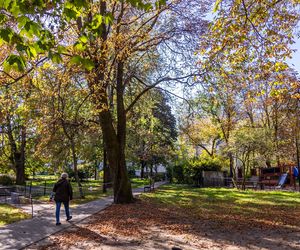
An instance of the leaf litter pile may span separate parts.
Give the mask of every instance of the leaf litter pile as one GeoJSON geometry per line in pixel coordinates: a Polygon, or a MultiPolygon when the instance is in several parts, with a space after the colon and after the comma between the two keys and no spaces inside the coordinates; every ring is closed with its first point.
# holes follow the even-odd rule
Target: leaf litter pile
{"type": "Polygon", "coordinates": [[[181,207],[162,203],[145,197],[132,204],[124,205],[113,205],[89,218],[82,223],[74,226],[63,232],[54,235],[38,245],[34,249],[134,249],[240,249],[300,249],[300,216],[299,209],[281,207],[261,206],[260,210],[249,212],[249,206],[244,205],[247,212],[242,210],[238,211],[231,205],[227,203],[217,205],[209,209],[201,207],[181,207]]]}

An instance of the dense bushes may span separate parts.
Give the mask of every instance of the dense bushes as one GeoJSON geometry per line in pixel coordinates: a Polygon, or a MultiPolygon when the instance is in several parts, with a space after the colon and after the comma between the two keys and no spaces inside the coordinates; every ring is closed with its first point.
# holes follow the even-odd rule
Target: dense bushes
{"type": "MultiPolygon", "coordinates": [[[[78,176],[81,182],[85,179],[87,179],[89,177],[89,173],[81,169],[79,169],[78,172],[78,176]]],[[[69,177],[72,181],[75,181],[75,174],[73,169],[69,168],[66,172],[68,173],[69,177]]]]}
{"type": "Polygon", "coordinates": [[[135,178],[136,177],[135,168],[133,167],[127,167],[127,170],[129,178],[135,178]]]}
{"type": "Polygon", "coordinates": [[[6,175],[0,175],[0,185],[9,186],[9,185],[13,185],[14,181],[10,176],[6,175]]]}
{"type": "Polygon", "coordinates": [[[166,177],[165,173],[156,173],[155,172],[154,177],[155,182],[164,181],[166,180],[166,177]]]}
{"type": "Polygon", "coordinates": [[[167,169],[168,173],[167,174],[169,180],[178,183],[195,184],[199,183],[199,179],[200,179],[202,175],[202,171],[222,171],[228,167],[228,162],[220,157],[215,157],[213,158],[206,155],[201,155],[201,157],[196,157],[185,161],[179,162],[181,163],[167,169]]]}

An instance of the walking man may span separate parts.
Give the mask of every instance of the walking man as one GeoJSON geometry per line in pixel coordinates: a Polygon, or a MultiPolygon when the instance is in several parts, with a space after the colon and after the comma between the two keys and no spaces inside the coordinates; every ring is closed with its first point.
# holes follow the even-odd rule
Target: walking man
{"type": "Polygon", "coordinates": [[[56,226],[61,225],[60,220],[60,213],[61,203],[65,204],[64,205],[67,221],[71,220],[73,216],[70,216],[69,205],[69,201],[72,200],[73,196],[72,188],[68,180],[67,181],[68,175],[67,173],[62,173],[60,178],[54,186],[53,189],[54,194],[55,192],[54,199],[56,203],[56,226]]]}

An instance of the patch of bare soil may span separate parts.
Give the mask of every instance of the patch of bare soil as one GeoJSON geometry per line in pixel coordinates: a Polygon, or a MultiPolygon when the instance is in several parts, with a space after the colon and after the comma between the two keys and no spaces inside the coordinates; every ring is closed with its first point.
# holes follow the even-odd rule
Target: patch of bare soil
{"type": "Polygon", "coordinates": [[[119,249],[176,249],[226,249],[230,250],[239,249],[300,249],[300,228],[283,224],[273,223],[266,223],[258,217],[253,219],[250,223],[239,217],[230,216],[231,212],[227,210],[223,211],[222,217],[219,209],[215,215],[202,213],[196,215],[191,211],[161,204],[154,204],[146,200],[139,200],[135,203],[127,205],[113,205],[105,210],[95,215],[79,225],[75,225],[65,231],[52,236],[45,240],[29,248],[30,249],[50,250],[55,249],[119,249]]]}

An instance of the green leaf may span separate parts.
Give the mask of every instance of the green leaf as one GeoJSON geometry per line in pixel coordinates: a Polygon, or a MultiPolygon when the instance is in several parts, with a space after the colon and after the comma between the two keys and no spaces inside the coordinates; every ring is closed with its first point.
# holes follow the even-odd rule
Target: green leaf
{"type": "Polygon", "coordinates": [[[58,64],[62,62],[62,58],[60,54],[58,53],[53,53],[50,51],[48,55],[48,57],[53,61],[51,62],[56,63],[58,64]]]}
{"type": "Polygon", "coordinates": [[[26,63],[23,57],[20,57],[22,56],[11,54],[13,55],[8,56],[3,65],[5,71],[10,71],[12,69],[23,72],[25,70],[26,64],[26,63]]]}
{"type": "Polygon", "coordinates": [[[74,46],[76,50],[80,51],[84,51],[85,49],[85,47],[82,43],[78,42],[74,44],[76,45],[74,46]]]}
{"type": "Polygon", "coordinates": [[[59,45],[57,48],[58,53],[61,54],[66,52],[68,50],[63,46],[59,45]]]}
{"type": "Polygon", "coordinates": [[[17,18],[21,13],[22,15],[21,9],[20,11],[20,6],[18,2],[19,1],[12,1],[12,3],[9,10],[12,14],[13,16],[17,18]]]}
{"type": "Polygon", "coordinates": [[[18,44],[23,42],[22,38],[18,35],[15,33],[14,32],[10,42],[12,44],[18,44]]]}
{"type": "Polygon", "coordinates": [[[89,71],[93,69],[95,66],[93,62],[89,59],[83,59],[82,63],[85,68],[89,71]]]}
{"type": "Polygon", "coordinates": [[[70,61],[71,64],[79,64],[77,65],[81,64],[81,62],[83,58],[79,57],[81,56],[75,55],[77,56],[73,56],[70,61]]]}
{"type": "Polygon", "coordinates": [[[13,36],[13,31],[9,28],[5,28],[7,29],[0,29],[0,36],[5,42],[10,43],[13,36]]]}
{"type": "Polygon", "coordinates": [[[213,9],[213,13],[217,12],[219,9],[220,5],[222,1],[223,0],[217,0],[215,4],[213,9]]]}
{"type": "Polygon", "coordinates": [[[94,63],[89,59],[85,59],[80,56],[76,55],[77,56],[73,56],[70,61],[71,64],[75,64],[83,66],[84,68],[90,71],[91,70],[94,68],[94,63]]]}
{"type": "Polygon", "coordinates": [[[38,52],[43,52],[47,50],[48,48],[48,47],[44,42],[43,40],[39,40],[36,44],[35,47],[38,52]]]}
{"type": "Polygon", "coordinates": [[[87,6],[87,2],[84,0],[74,0],[74,5],[77,7],[81,8],[82,7],[86,7],[87,6]]]}
{"type": "Polygon", "coordinates": [[[88,42],[88,37],[84,35],[80,37],[79,39],[83,44],[84,42],[84,44],[88,42]]]}
{"type": "Polygon", "coordinates": [[[37,56],[37,51],[34,46],[28,46],[27,53],[30,58],[33,58],[37,56]]]}
{"type": "Polygon", "coordinates": [[[12,2],[11,0],[0,0],[0,7],[5,9],[8,10],[10,5],[12,2]]]}
{"type": "Polygon", "coordinates": [[[77,12],[72,9],[66,8],[65,6],[64,11],[64,13],[66,17],[67,21],[69,21],[73,19],[76,19],[77,17],[77,12]]]}
{"type": "Polygon", "coordinates": [[[91,24],[92,29],[94,29],[94,30],[99,28],[102,23],[103,19],[103,16],[99,14],[95,14],[97,15],[94,15],[92,22],[92,26],[91,24]]]}
{"type": "Polygon", "coordinates": [[[151,3],[146,3],[148,4],[145,4],[143,8],[144,8],[145,11],[149,11],[153,9],[151,8],[153,8],[151,3]]]}
{"type": "Polygon", "coordinates": [[[24,16],[20,16],[22,17],[17,18],[18,23],[18,27],[21,28],[25,26],[27,22],[30,22],[31,21],[28,17],[24,16]]]}
{"type": "Polygon", "coordinates": [[[28,48],[29,47],[25,45],[20,43],[21,44],[17,44],[16,49],[19,50],[17,51],[21,53],[27,50],[28,48]]]}
{"type": "Polygon", "coordinates": [[[0,14],[0,24],[2,24],[6,22],[7,20],[7,16],[3,14],[0,14]]]}
{"type": "Polygon", "coordinates": [[[106,25],[112,24],[112,23],[114,19],[114,15],[113,17],[112,13],[107,13],[107,15],[105,17],[104,21],[106,25]]]}
{"type": "Polygon", "coordinates": [[[27,34],[29,37],[38,36],[40,35],[40,30],[41,30],[40,26],[36,23],[32,21],[27,21],[25,25],[24,24],[24,28],[27,32],[27,34]]]}

